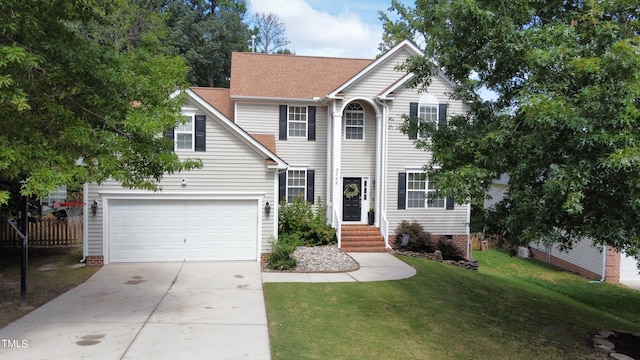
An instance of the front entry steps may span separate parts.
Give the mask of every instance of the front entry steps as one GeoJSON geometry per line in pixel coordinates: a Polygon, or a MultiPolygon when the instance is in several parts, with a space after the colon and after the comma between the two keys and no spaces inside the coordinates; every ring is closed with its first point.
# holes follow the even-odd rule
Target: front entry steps
{"type": "Polygon", "coordinates": [[[378,228],[374,226],[366,225],[341,225],[341,249],[346,252],[387,252],[383,238],[378,228]]]}

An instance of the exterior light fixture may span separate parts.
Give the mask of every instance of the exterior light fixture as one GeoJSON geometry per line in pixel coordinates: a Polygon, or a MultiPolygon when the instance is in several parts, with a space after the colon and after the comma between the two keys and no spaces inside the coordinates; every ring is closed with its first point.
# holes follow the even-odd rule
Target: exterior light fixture
{"type": "Polygon", "coordinates": [[[265,212],[268,217],[269,213],[270,215],[271,207],[268,201],[267,201],[265,205],[265,212]]]}
{"type": "Polygon", "coordinates": [[[92,205],[91,206],[92,215],[95,216],[97,212],[98,204],[96,200],[94,200],[92,205]]]}

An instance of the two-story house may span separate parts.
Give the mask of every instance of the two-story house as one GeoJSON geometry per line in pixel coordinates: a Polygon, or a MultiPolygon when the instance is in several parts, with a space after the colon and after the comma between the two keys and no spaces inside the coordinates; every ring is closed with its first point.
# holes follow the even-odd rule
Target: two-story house
{"type": "Polygon", "coordinates": [[[343,229],[352,224],[367,225],[369,212],[373,210],[373,226],[387,248],[395,236],[395,229],[402,220],[418,220],[431,234],[446,236],[468,256],[469,204],[457,204],[451,199],[426,196],[438,188],[421,169],[430,161],[429,153],[415,149],[416,134],[404,134],[399,129],[404,114],[443,125],[453,114],[467,111],[464,104],[447,98],[453,87],[443,75],[434,78],[428,90],[422,93],[404,86],[412,76],[397,69],[408,57],[422,54],[413,43],[406,40],[375,60],[244,53],[233,53],[230,89],[194,88],[187,90],[188,101],[181,111],[190,121],[164,134],[174,139],[176,153],[180,156],[203,159],[203,169],[165,176],[161,183],[162,192],[123,189],[118,183],[86,184],[84,194],[86,204],[98,203],[94,215],[89,206],[85,207],[85,254],[89,264],[117,262],[196,260],[257,260],[271,249],[271,241],[277,238],[278,205],[281,200],[289,202],[301,195],[311,202],[327,206],[328,222],[337,229],[339,246],[343,247],[343,229]]]}

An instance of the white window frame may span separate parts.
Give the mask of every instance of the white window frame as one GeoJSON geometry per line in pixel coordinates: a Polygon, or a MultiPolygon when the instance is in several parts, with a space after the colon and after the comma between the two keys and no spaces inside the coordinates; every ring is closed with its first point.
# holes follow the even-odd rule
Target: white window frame
{"type": "Polygon", "coordinates": [[[406,209],[437,209],[444,210],[446,207],[446,198],[439,196],[434,198],[430,198],[429,195],[433,193],[438,193],[434,183],[429,181],[429,177],[428,174],[422,171],[407,171],[406,195],[406,209]],[[423,198],[422,206],[415,206],[414,202],[419,198],[423,198]],[[409,193],[414,193],[422,196],[414,196],[414,198],[410,198],[409,193]],[[416,177],[424,177],[424,179],[416,179],[416,177]],[[415,189],[411,188],[413,187],[418,187],[415,189]]]}
{"type": "MultiPolygon", "coordinates": [[[[433,123],[436,129],[438,128],[439,110],[439,104],[422,103],[418,103],[418,116],[420,123],[433,123]]],[[[421,134],[418,132],[418,138],[422,138],[421,134]]]]}
{"type": "Polygon", "coordinates": [[[347,106],[345,110],[344,123],[344,139],[350,141],[365,141],[365,132],[366,114],[364,108],[360,103],[356,102],[352,102],[347,106]],[[362,128],[362,138],[349,138],[347,135],[348,133],[347,128],[362,128]],[[347,124],[352,119],[348,119],[350,114],[362,114],[362,125],[354,124],[347,124]],[[360,109],[350,109],[354,105],[360,106],[360,109]]]}
{"type": "Polygon", "coordinates": [[[302,138],[306,139],[308,130],[308,106],[289,105],[287,108],[287,132],[288,138],[302,138]],[[297,125],[295,129],[291,125],[297,125]],[[298,126],[302,125],[301,128],[298,126]]]}
{"type": "Polygon", "coordinates": [[[195,151],[195,111],[190,112],[182,112],[181,115],[186,118],[190,118],[190,120],[179,124],[175,127],[174,132],[174,151],[195,151]],[[191,148],[183,147],[179,147],[179,135],[191,135],[191,148]],[[184,128],[188,123],[190,126],[190,130],[184,128]]]}
{"type": "Polygon", "coordinates": [[[287,203],[292,203],[294,198],[301,194],[306,201],[307,185],[307,168],[289,168],[287,172],[286,181],[286,195],[287,203]],[[302,192],[298,192],[297,194],[293,195],[290,194],[290,189],[293,190],[293,189],[302,190],[302,192]],[[291,185],[289,184],[294,178],[300,182],[301,180],[302,185],[299,183],[291,185]],[[291,175],[295,172],[303,175],[301,179],[300,176],[295,177],[291,175]]]}

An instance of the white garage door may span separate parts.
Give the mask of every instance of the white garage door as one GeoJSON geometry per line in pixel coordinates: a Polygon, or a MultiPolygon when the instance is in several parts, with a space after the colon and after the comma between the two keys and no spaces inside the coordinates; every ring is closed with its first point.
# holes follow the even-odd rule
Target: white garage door
{"type": "Polygon", "coordinates": [[[640,282],[640,277],[639,273],[638,264],[634,257],[628,257],[622,252],[620,262],[620,283],[634,282],[636,283],[640,282]]]}
{"type": "Polygon", "coordinates": [[[257,222],[258,210],[257,201],[244,200],[113,200],[109,204],[110,262],[141,262],[197,260],[256,260],[258,241],[257,222]]]}

